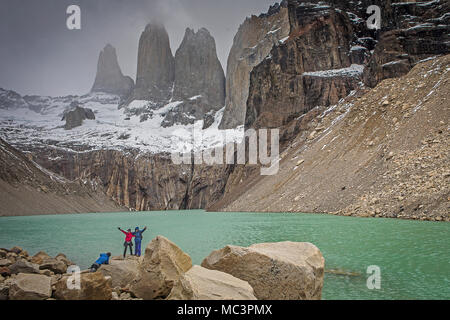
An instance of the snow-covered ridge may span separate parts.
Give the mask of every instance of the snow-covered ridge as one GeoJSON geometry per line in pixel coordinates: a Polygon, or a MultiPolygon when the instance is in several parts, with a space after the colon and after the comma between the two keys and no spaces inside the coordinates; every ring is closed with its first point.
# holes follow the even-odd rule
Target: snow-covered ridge
{"type": "MultiPolygon", "coordinates": [[[[160,126],[166,114],[183,102],[179,101],[171,102],[160,108],[154,109],[154,104],[150,101],[136,100],[132,102],[125,108],[119,108],[120,98],[113,95],[98,93],[94,93],[83,96],[73,96],[53,98],[49,97],[34,97],[27,103],[15,103],[8,108],[9,99],[0,100],[0,137],[15,146],[48,147],[77,152],[88,150],[110,149],[119,150],[135,149],[145,153],[162,153],[178,151],[188,151],[193,148],[198,149],[210,148],[229,142],[241,141],[243,134],[243,128],[222,131],[218,129],[223,113],[223,109],[216,113],[214,125],[203,131],[203,120],[198,121],[191,125],[176,125],[166,128],[160,126]],[[75,100],[81,107],[90,109],[95,113],[96,120],[85,120],[82,126],[69,130],[64,130],[63,113],[70,109],[75,100]],[[153,115],[143,122],[139,113],[130,112],[130,108],[138,110],[149,107],[153,115]],[[192,145],[192,133],[194,129],[204,135],[201,145],[192,145]],[[30,107],[38,104],[39,108],[30,107]]],[[[21,98],[14,96],[14,102],[18,99],[22,102],[21,98]]]]}

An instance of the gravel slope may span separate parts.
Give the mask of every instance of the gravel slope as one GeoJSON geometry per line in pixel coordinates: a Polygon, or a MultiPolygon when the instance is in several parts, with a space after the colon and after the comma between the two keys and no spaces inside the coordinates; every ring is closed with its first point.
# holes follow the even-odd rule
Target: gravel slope
{"type": "Polygon", "coordinates": [[[450,161],[449,157],[450,75],[450,55],[417,64],[410,73],[402,78],[385,80],[372,90],[362,89],[330,109],[316,108],[303,118],[295,120],[284,129],[288,131],[294,127],[300,128],[298,133],[281,155],[280,170],[276,176],[261,177],[255,168],[237,168],[229,180],[224,198],[210,210],[239,211],[295,212],[330,213],[343,215],[418,219],[423,220],[450,221],[450,161]]]}

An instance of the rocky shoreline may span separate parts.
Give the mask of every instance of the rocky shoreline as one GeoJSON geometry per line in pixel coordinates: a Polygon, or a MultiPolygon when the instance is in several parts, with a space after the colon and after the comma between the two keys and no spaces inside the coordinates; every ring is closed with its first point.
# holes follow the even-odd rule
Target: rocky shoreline
{"type": "Polygon", "coordinates": [[[68,273],[69,267],[76,265],[61,253],[53,257],[41,251],[31,257],[23,248],[0,249],[0,300],[258,300],[320,300],[323,286],[325,260],[319,249],[311,243],[287,242],[255,244],[249,247],[227,246],[213,252],[202,261],[201,266],[193,265],[190,256],[182,251],[178,246],[163,236],[158,236],[148,244],[142,257],[112,257],[108,265],[102,265],[95,274],[86,270],[73,274],[68,273]],[[79,274],[79,288],[72,289],[70,284],[76,284],[79,274]]]}

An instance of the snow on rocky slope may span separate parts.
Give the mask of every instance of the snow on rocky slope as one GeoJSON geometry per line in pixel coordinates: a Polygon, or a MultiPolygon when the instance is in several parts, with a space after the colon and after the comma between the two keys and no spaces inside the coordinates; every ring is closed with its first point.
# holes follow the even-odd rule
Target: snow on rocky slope
{"type": "Polygon", "coordinates": [[[0,137],[15,146],[31,146],[35,147],[48,146],[75,151],[82,151],[102,149],[124,150],[135,149],[142,152],[155,153],[161,153],[179,151],[190,151],[193,147],[192,135],[195,129],[203,135],[203,141],[195,141],[195,150],[217,146],[225,142],[234,142],[241,139],[243,132],[243,128],[219,131],[218,126],[221,120],[223,110],[216,113],[214,125],[203,131],[203,120],[196,121],[193,125],[174,125],[170,127],[162,127],[161,124],[166,114],[181,103],[176,101],[169,103],[160,109],[152,110],[152,115],[143,121],[139,114],[132,112],[132,109],[141,109],[152,105],[150,101],[136,100],[124,108],[119,108],[120,98],[114,95],[101,93],[91,93],[83,96],[51,97],[27,96],[23,97],[14,92],[0,89],[0,137]],[[91,109],[95,114],[95,120],[85,120],[82,126],[66,131],[62,119],[65,112],[69,110],[74,102],[78,103],[81,107],[91,109]]]}
{"type": "Polygon", "coordinates": [[[418,64],[407,75],[397,79],[385,79],[375,89],[360,88],[335,105],[328,107],[317,107],[291,122],[285,129],[280,129],[285,135],[294,134],[294,138],[282,149],[278,175],[262,177],[252,166],[238,166],[229,177],[224,198],[208,209],[212,210],[236,212],[243,211],[332,213],[346,216],[379,217],[439,221],[450,221],[450,155],[449,151],[450,129],[449,124],[450,54],[418,64]]]}

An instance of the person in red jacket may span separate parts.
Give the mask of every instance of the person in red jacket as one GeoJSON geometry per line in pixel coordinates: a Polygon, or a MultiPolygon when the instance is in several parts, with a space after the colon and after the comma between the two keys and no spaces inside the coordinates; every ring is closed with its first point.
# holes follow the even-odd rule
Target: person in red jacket
{"type": "Polygon", "coordinates": [[[131,229],[128,229],[127,232],[118,227],[118,229],[126,235],[124,245],[124,251],[123,256],[125,259],[127,250],[128,246],[130,250],[130,255],[133,255],[132,246],[133,248],[132,240],[135,236],[131,231],[131,229]]]}

